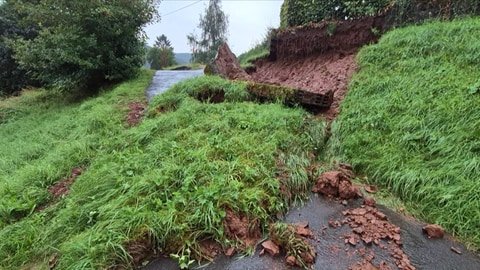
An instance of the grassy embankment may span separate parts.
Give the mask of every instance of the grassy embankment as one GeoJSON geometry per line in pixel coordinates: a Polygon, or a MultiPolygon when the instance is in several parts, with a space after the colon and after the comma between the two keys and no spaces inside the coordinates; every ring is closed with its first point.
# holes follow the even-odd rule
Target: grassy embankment
{"type": "Polygon", "coordinates": [[[161,70],[175,70],[182,67],[185,67],[191,70],[197,70],[202,69],[206,66],[205,65],[198,63],[192,63],[188,64],[180,64],[167,67],[166,67],[161,70]]]}
{"type": "Polygon", "coordinates": [[[261,58],[263,58],[269,55],[269,51],[268,42],[264,41],[263,42],[255,46],[246,52],[238,56],[238,59],[242,68],[246,69],[247,68],[253,67],[255,61],[261,58]]]}
{"type": "Polygon", "coordinates": [[[128,265],[132,262],[128,254],[129,243],[150,243],[167,255],[173,253],[179,254],[183,262],[200,254],[198,242],[207,238],[214,239],[225,247],[239,245],[237,241],[226,236],[223,221],[226,209],[260,220],[263,230],[277,213],[285,210],[293,198],[288,198],[280,192],[280,185],[285,186],[284,190],[301,197],[309,188],[310,153],[321,150],[323,140],[324,124],[312,118],[301,109],[287,108],[278,103],[258,104],[251,102],[244,83],[231,83],[216,77],[207,77],[191,80],[176,86],[154,101],[150,107],[147,118],[139,126],[129,127],[125,124],[128,102],[144,100],[144,91],[152,76],[151,72],[143,72],[139,78],[119,85],[112,90],[79,103],[69,103],[58,97],[43,91],[26,91],[22,96],[0,100],[0,249],[0,269],[33,268],[48,269],[48,261],[58,260],[56,269],[99,269],[115,265],[128,265]],[[69,175],[74,167],[82,167],[86,170],[78,177],[67,195],[55,202],[47,188],[69,175]],[[191,98],[216,89],[225,91],[225,102],[218,104],[205,103],[191,98]]]}
{"type": "Polygon", "coordinates": [[[343,159],[353,164],[357,170],[369,176],[369,181],[383,186],[398,196],[418,215],[428,221],[440,224],[472,244],[477,250],[480,246],[480,57],[480,18],[447,22],[436,22],[394,30],[386,34],[379,43],[362,49],[358,57],[360,70],[351,83],[350,91],[342,106],[341,114],[333,126],[333,152],[341,152],[343,159]]]}

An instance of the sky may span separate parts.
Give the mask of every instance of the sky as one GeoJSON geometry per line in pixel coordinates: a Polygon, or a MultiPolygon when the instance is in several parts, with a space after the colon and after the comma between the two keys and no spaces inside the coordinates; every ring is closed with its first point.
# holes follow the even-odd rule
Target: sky
{"type": "MultiPolygon", "coordinates": [[[[283,0],[222,0],[222,8],[229,18],[229,24],[228,43],[233,52],[238,55],[246,51],[263,40],[264,35],[269,27],[278,27],[280,23],[280,10],[283,0]]],[[[160,21],[153,24],[148,25],[145,29],[148,39],[148,44],[151,46],[158,35],[165,34],[172,44],[176,53],[181,53],[190,52],[186,36],[193,32],[200,36],[201,30],[197,28],[199,22],[200,14],[203,13],[208,3],[208,0],[197,1],[175,0],[162,0],[158,8],[161,17],[160,21]]]]}

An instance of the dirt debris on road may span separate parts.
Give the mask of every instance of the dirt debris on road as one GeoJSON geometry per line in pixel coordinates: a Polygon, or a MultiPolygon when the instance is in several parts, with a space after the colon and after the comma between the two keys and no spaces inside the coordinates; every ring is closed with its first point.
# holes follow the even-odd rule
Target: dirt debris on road
{"type": "Polygon", "coordinates": [[[338,198],[347,200],[356,198],[360,196],[359,190],[352,184],[351,180],[352,176],[347,173],[349,172],[341,171],[330,171],[322,174],[318,179],[315,185],[312,190],[315,193],[319,193],[326,196],[334,198],[338,198]]]}
{"type": "Polygon", "coordinates": [[[423,231],[428,237],[429,238],[437,239],[445,237],[444,236],[444,230],[441,226],[434,224],[430,224],[425,226],[422,228],[423,231]]]}

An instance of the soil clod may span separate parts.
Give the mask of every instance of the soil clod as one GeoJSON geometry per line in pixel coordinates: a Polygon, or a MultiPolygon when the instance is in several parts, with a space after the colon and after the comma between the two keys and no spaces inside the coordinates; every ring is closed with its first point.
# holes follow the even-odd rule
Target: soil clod
{"type": "Polygon", "coordinates": [[[347,199],[345,200],[357,198],[359,193],[358,188],[354,187],[351,181],[351,176],[341,171],[331,171],[322,174],[318,179],[316,184],[313,188],[312,191],[316,193],[320,193],[327,196],[336,198],[347,199]]]}
{"type": "Polygon", "coordinates": [[[254,246],[260,238],[261,234],[258,222],[257,220],[251,220],[244,215],[238,214],[227,208],[226,212],[226,216],[224,222],[225,229],[227,236],[232,239],[239,240],[243,246],[242,248],[245,248],[254,246]]]}
{"type": "Polygon", "coordinates": [[[366,192],[371,193],[373,194],[378,192],[378,188],[374,185],[366,185],[364,188],[366,192]]]}
{"type": "Polygon", "coordinates": [[[427,236],[429,238],[437,239],[445,237],[444,236],[444,230],[441,226],[433,224],[429,224],[431,225],[427,225],[422,228],[423,231],[427,236]]]}
{"type": "Polygon", "coordinates": [[[280,253],[280,249],[278,245],[276,245],[273,241],[269,240],[266,241],[262,243],[262,245],[263,248],[269,255],[274,256],[278,255],[280,253]]]}

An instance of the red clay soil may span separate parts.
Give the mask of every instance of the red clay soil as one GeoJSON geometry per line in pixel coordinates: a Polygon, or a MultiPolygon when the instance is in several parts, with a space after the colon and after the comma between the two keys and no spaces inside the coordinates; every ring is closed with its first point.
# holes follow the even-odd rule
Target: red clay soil
{"type": "Polygon", "coordinates": [[[127,121],[127,123],[130,127],[133,126],[138,125],[142,120],[144,116],[146,109],[146,104],[142,102],[131,102],[128,106],[129,110],[126,121],[127,121]]]}
{"type": "MultiPolygon", "coordinates": [[[[351,228],[351,232],[344,235],[344,243],[356,249],[363,259],[350,267],[351,270],[368,269],[391,269],[386,262],[381,262],[380,265],[374,265],[375,254],[373,249],[359,248],[361,242],[366,246],[375,245],[382,249],[387,250],[393,259],[398,269],[411,270],[415,269],[408,257],[402,250],[401,231],[399,227],[389,222],[387,216],[376,208],[376,201],[372,198],[364,198],[363,205],[360,207],[343,211],[344,220],[329,220],[329,226],[335,229],[347,225],[351,228]]],[[[337,170],[324,173],[319,178],[313,190],[314,191],[329,197],[342,200],[353,199],[362,195],[350,180],[355,178],[350,165],[342,164],[337,170]]]]}
{"type": "Polygon", "coordinates": [[[216,56],[213,62],[207,65],[205,69],[205,74],[217,74],[225,78],[232,80],[245,80],[249,81],[252,78],[241,67],[235,55],[231,51],[227,43],[223,43],[219,48],[216,56]]]}
{"type": "Polygon", "coordinates": [[[270,54],[268,59],[261,59],[255,63],[256,68],[254,72],[250,74],[254,81],[287,86],[297,89],[302,89],[316,93],[325,94],[330,91],[334,91],[334,99],[331,108],[323,113],[330,121],[339,114],[339,106],[346,94],[349,81],[356,70],[355,56],[359,48],[366,44],[375,42],[378,38],[372,29],[383,30],[384,18],[380,16],[356,20],[325,22],[292,28],[279,31],[271,42],[270,54]]]}
{"type": "Polygon", "coordinates": [[[261,232],[259,224],[257,220],[251,220],[245,216],[240,214],[236,213],[230,209],[226,209],[226,216],[224,220],[224,225],[227,236],[231,239],[237,240],[241,242],[243,248],[253,247],[261,237],[261,232]]]}
{"type": "Polygon", "coordinates": [[[360,196],[359,190],[352,184],[351,180],[353,177],[353,173],[350,171],[345,169],[341,169],[337,171],[331,171],[323,173],[317,180],[316,185],[311,189],[315,193],[319,193],[325,196],[337,198],[344,200],[354,199],[360,196]]]}
{"type": "Polygon", "coordinates": [[[64,179],[58,182],[52,186],[48,188],[49,193],[56,199],[60,198],[63,196],[68,194],[71,186],[80,175],[82,174],[83,170],[82,168],[74,168],[71,172],[71,173],[70,177],[64,179]]]}
{"type": "MultiPolygon", "coordinates": [[[[345,236],[345,243],[355,246],[362,241],[367,246],[373,244],[383,249],[387,250],[394,259],[398,269],[412,270],[416,269],[411,263],[408,257],[402,250],[401,232],[400,228],[389,222],[385,214],[380,211],[377,208],[366,205],[364,205],[359,208],[344,211],[343,214],[345,217],[341,224],[348,224],[353,232],[345,236]]],[[[373,250],[369,249],[369,256],[362,256],[364,260],[353,266],[352,269],[365,269],[356,267],[371,264],[374,258],[375,258],[373,250]]],[[[379,269],[389,269],[387,265],[382,265],[376,268],[379,269]]],[[[365,248],[359,250],[360,254],[365,254],[365,248]]]]}
{"type": "Polygon", "coordinates": [[[256,63],[256,72],[251,74],[254,81],[265,83],[288,86],[298,89],[303,89],[317,93],[325,94],[329,91],[334,91],[334,97],[333,103],[330,109],[324,113],[327,118],[331,119],[335,118],[338,113],[338,108],[347,93],[347,87],[350,80],[357,68],[355,61],[355,55],[356,51],[345,53],[336,52],[332,51],[324,54],[317,54],[299,58],[297,57],[279,59],[273,62],[265,59],[261,60],[256,63]]]}
{"type": "MultiPolygon", "coordinates": [[[[125,245],[125,249],[130,256],[131,256],[133,265],[136,266],[140,266],[142,262],[143,262],[147,259],[153,257],[155,254],[154,249],[155,251],[154,246],[152,242],[149,238],[148,236],[144,236],[137,239],[131,240],[126,243],[125,245]]],[[[124,269],[122,268],[117,268],[120,269],[124,269]]]]}

